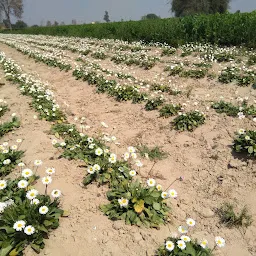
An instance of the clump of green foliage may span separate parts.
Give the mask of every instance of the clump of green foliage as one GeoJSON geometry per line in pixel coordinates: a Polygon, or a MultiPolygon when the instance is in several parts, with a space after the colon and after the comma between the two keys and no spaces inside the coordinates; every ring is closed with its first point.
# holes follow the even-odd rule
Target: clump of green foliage
{"type": "Polygon", "coordinates": [[[143,157],[147,157],[151,160],[155,161],[157,160],[161,160],[167,157],[168,155],[167,153],[162,150],[157,146],[150,148],[146,145],[142,145],[137,147],[139,154],[143,157]]]}
{"type": "Polygon", "coordinates": [[[179,105],[171,104],[167,104],[165,105],[159,110],[161,118],[162,117],[168,118],[168,117],[176,115],[181,109],[181,105],[177,104],[179,105]]]}

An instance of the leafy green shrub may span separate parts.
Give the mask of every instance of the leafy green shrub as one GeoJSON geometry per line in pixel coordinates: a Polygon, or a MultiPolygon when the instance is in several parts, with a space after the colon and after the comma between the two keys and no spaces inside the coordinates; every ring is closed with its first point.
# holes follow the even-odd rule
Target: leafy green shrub
{"type": "Polygon", "coordinates": [[[9,149],[5,149],[0,152],[0,177],[2,177],[8,175],[20,161],[24,154],[24,151],[15,150],[11,150],[9,147],[9,149]]]}
{"type": "Polygon", "coordinates": [[[183,77],[188,77],[197,79],[204,78],[206,75],[208,70],[206,69],[191,69],[189,70],[185,70],[180,73],[180,76],[183,77]]]}
{"type": "Polygon", "coordinates": [[[204,124],[205,120],[205,116],[201,113],[197,111],[193,111],[188,113],[182,114],[176,117],[173,121],[173,125],[176,130],[185,131],[192,131],[200,125],[204,124]]]}
{"type": "Polygon", "coordinates": [[[9,109],[7,105],[0,104],[0,117],[2,117],[9,109]]]}
{"type": "Polygon", "coordinates": [[[228,203],[224,203],[218,210],[217,208],[217,213],[220,219],[220,222],[230,228],[235,227],[245,227],[245,228],[249,227],[252,223],[252,217],[250,214],[249,216],[248,209],[245,207],[244,206],[240,213],[236,214],[234,210],[234,206],[232,204],[228,203]]]}
{"type": "Polygon", "coordinates": [[[179,241],[183,241],[182,239],[178,238],[169,237],[165,240],[165,244],[159,247],[156,253],[156,256],[211,256],[212,254],[211,250],[208,248],[204,248],[195,240],[196,241],[191,240],[188,242],[182,242],[181,247],[182,248],[183,248],[185,243],[185,249],[181,249],[177,246],[179,245],[179,241]],[[173,250],[170,249],[174,248],[173,249],[173,250]]]}
{"type": "Polygon", "coordinates": [[[18,118],[16,117],[12,117],[12,121],[10,122],[6,122],[0,125],[0,139],[5,134],[15,129],[16,128],[20,127],[20,122],[18,118]]]}
{"type": "Polygon", "coordinates": [[[101,206],[101,210],[112,220],[118,220],[122,219],[128,224],[137,225],[139,226],[144,225],[148,227],[157,227],[165,222],[168,214],[169,208],[166,204],[164,199],[161,196],[161,191],[159,191],[154,187],[144,187],[138,180],[132,183],[125,181],[121,183],[116,187],[112,188],[107,194],[108,199],[110,202],[109,204],[101,206]]]}
{"type": "Polygon", "coordinates": [[[237,78],[239,75],[239,69],[235,67],[228,67],[221,71],[221,72],[220,76],[218,78],[219,82],[224,83],[230,83],[237,79],[237,78]]]}
{"type": "MultiPolygon", "coordinates": [[[[0,255],[21,255],[26,246],[30,245],[38,254],[43,247],[44,249],[44,239],[47,238],[48,234],[51,229],[56,229],[59,225],[59,219],[64,212],[59,207],[59,201],[57,198],[51,200],[50,196],[37,194],[38,192],[34,190],[28,190],[25,188],[19,188],[18,182],[24,179],[19,177],[18,179],[3,181],[6,185],[6,187],[0,190],[1,213],[0,224],[0,255]],[[36,200],[28,200],[28,195],[29,193],[33,199],[36,195],[36,200]],[[44,207],[45,213],[40,213],[41,207],[44,207]]],[[[31,185],[35,181],[35,177],[33,175],[28,181],[27,188],[32,189],[31,185]]]]}
{"type": "Polygon", "coordinates": [[[93,52],[91,55],[93,58],[98,59],[104,60],[105,59],[108,57],[105,53],[101,51],[96,51],[98,52],[93,52]]]}
{"type": "Polygon", "coordinates": [[[233,148],[235,151],[236,152],[240,153],[244,153],[248,155],[248,156],[252,156],[256,157],[256,131],[249,130],[247,131],[241,129],[240,131],[238,132],[233,144],[233,148]]]}
{"type": "Polygon", "coordinates": [[[176,48],[164,48],[162,51],[161,56],[170,56],[174,54],[175,54],[176,50],[176,48]]]}
{"type": "Polygon", "coordinates": [[[164,105],[160,110],[159,109],[160,115],[161,117],[165,117],[166,118],[177,114],[181,109],[181,105],[169,104],[164,105]]]}
{"type": "Polygon", "coordinates": [[[178,75],[183,71],[183,67],[181,66],[169,66],[171,67],[167,67],[166,66],[165,71],[170,71],[169,76],[173,76],[178,75]]]}
{"type": "Polygon", "coordinates": [[[161,97],[156,97],[158,98],[150,99],[148,100],[145,106],[145,110],[150,111],[155,110],[164,103],[164,99],[161,97]]]}

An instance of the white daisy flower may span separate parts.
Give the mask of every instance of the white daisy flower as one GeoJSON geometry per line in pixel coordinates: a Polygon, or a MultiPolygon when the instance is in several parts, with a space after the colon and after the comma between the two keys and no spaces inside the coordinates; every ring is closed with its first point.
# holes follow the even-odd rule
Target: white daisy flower
{"type": "Polygon", "coordinates": [[[182,241],[183,240],[185,242],[190,242],[191,240],[191,238],[185,235],[183,235],[180,237],[182,241]]]}
{"type": "Polygon", "coordinates": [[[215,241],[217,246],[220,247],[220,248],[225,246],[225,240],[221,237],[217,236],[219,237],[215,237],[215,241]]]}
{"type": "Polygon", "coordinates": [[[9,146],[8,145],[8,142],[4,142],[2,145],[5,147],[9,146]]]}
{"type": "Polygon", "coordinates": [[[136,171],[135,170],[131,170],[129,173],[131,177],[132,175],[132,177],[136,176],[136,171]]]}
{"type": "Polygon", "coordinates": [[[4,163],[2,164],[7,165],[11,163],[11,160],[9,159],[7,159],[2,162],[4,163]]]}
{"type": "Polygon", "coordinates": [[[51,176],[47,176],[42,178],[42,183],[45,185],[47,185],[51,183],[52,181],[52,180],[51,176]]]}
{"type": "Polygon", "coordinates": [[[54,174],[55,172],[55,168],[47,168],[46,171],[47,174],[50,175],[54,174]]]}
{"type": "Polygon", "coordinates": [[[36,229],[32,226],[30,225],[26,227],[25,226],[24,232],[25,234],[30,235],[34,234],[35,230],[36,229]]]}
{"type": "Polygon", "coordinates": [[[34,163],[35,166],[41,166],[43,162],[40,160],[35,160],[34,163]]]}
{"type": "Polygon", "coordinates": [[[29,190],[26,194],[26,197],[30,200],[34,199],[34,197],[35,199],[38,194],[38,191],[34,189],[29,190]]]}
{"type": "Polygon", "coordinates": [[[53,146],[54,145],[58,143],[59,142],[55,139],[54,138],[51,142],[53,146]]]}
{"type": "Polygon", "coordinates": [[[190,227],[196,226],[194,225],[196,224],[195,220],[191,219],[193,218],[188,218],[186,221],[187,225],[190,227]]]}
{"type": "Polygon", "coordinates": [[[95,140],[93,138],[89,137],[88,136],[87,140],[90,144],[91,143],[95,140]]]}
{"type": "Polygon", "coordinates": [[[126,162],[129,158],[130,157],[130,153],[126,152],[127,153],[124,153],[123,157],[126,162]]]}
{"type": "Polygon", "coordinates": [[[96,171],[100,171],[101,169],[100,165],[96,164],[93,166],[93,169],[96,171]]]}
{"type": "Polygon", "coordinates": [[[175,246],[173,242],[171,241],[166,241],[165,246],[166,249],[170,252],[174,250],[175,246]]]}
{"type": "Polygon", "coordinates": [[[25,227],[26,224],[25,221],[21,220],[17,221],[16,221],[13,226],[13,230],[14,229],[17,231],[22,231],[25,227]]]}
{"type": "Polygon", "coordinates": [[[95,171],[93,167],[94,166],[88,166],[87,171],[90,175],[91,174],[95,173],[95,171]]]}
{"type": "Polygon", "coordinates": [[[118,201],[121,207],[127,207],[129,203],[129,200],[122,197],[121,199],[118,199],[118,201]]]}
{"type": "Polygon", "coordinates": [[[138,158],[137,157],[137,154],[135,153],[131,153],[131,157],[134,159],[138,158]]]}
{"type": "Polygon", "coordinates": [[[245,140],[248,140],[246,141],[250,140],[250,138],[247,134],[247,136],[245,136],[245,140]]]}
{"type": "Polygon", "coordinates": [[[179,225],[178,230],[181,234],[185,234],[188,233],[188,228],[185,226],[180,226],[179,225]]]}
{"type": "Polygon", "coordinates": [[[97,148],[95,151],[95,153],[98,157],[99,156],[103,154],[103,150],[101,148],[97,148]]]}
{"type": "Polygon", "coordinates": [[[158,191],[162,191],[162,185],[158,184],[156,187],[156,188],[158,191]]]}
{"type": "Polygon", "coordinates": [[[184,250],[186,247],[186,245],[184,241],[182,240],[178,240],[177,242],[177,246],[182,250],[184,250]]]}
{"type": "Polygon", "coordinates": [[[137,165],[135,166],[142,167],[143,165],[143,163],[141,161],[137,160],[136,160],[135,164],[137,165]]]}
{"type": "Polygon", "coordinates": [[[147,180],[147,185],[150,187],[154,187],[156,185],[156,181],[153,179],[151,178],[147,180]]]}
{"type": "Polygon", "coordinates": [[[31,177],[33,175],[33,171],[29,169],[26,169],[22,170],[22,177],[27,178],[31,177]]]}
{"type": "Polygon", "coordinates": [[[18,148],[17,145],[12,145],[11,148],[12,150],[16,150],[18,148]]]}
{"type": "Polygon", "coordinates": [[[101,122],[101,125],[106,128],[108,128],[108,126],[105,122],[101,122]]]}
{"type": "Polygon", "coordinates": [[[18,187],[21,188],[26,188],[28,186],[28,182],[25,180],[20,180],[18,183],[18,187]]]}
{"type": "Polygon", "coordinates": [[[177,198],[177,196],[178,196],[176,191],[173,189],[169,190],[168,192],[171,198],[177,198]]]}
{"type": "Polygon", "coordinates": [[[43,215],[47,214],[47,213],[49,210],[50,209],[46,206],[41,206],[39,209],[39,213],[43,215]]]}
{"type": "Polygon", "coordinates": [[[30,204],[38,205],[40,202],[37,198],[33,198],[35,199],[32,199],[30,204]]]}
{"type": "Polygon", "coordinates": [[[7,182],[4,180],[0,180],[0,190],[2,190],[6,188],[7,186],[7,182]]]}
{"type": "Polygon", "coordinates": [[[66,145],[66,143],[65,142],[61,142],[60,145],[61,147],[65,147],[66,145]]]}
{"type": "Polygon", "coordinates": [[[136,149],[134,147],[130,146],[128,148],[128,152],[131,153],[135,153],[136,151],[136,149]]]}
{"type": "Polygon", "coordinates": [[[161,196],[163,199],[167,199],[169,196],[168,192],[163,192],[162,191],[161,196]]]}
{"type": "Polygon", "coordinates": [[[22,141],[22,139],[17,139],[16,141],[17,143],[21,143],[22,141]]]}
{"type": "Polygon", "coordinates": [[[61,196],[61,191],[57,189],[53,190],[51,193],[52,197],[57,198],[61,196]]]}
{"type": "Polygon", "coordinates": [[[203,239],[200,244],[201,247],[205,249],[206,248],[208,247],[208,241],[205,239],[203,239]]]}
{"type": "Polygon", "coordinates": [[[109,158],[110,159],[108,159],[110,163],[116,163],[117,157],[116,155],[112,153],[112,155],[111,153],[109,158]]]}
{"type": "Polygon", "coordinates": [[[243,129],[239,129],[238,132],[240,135],[241,135],[245,133],[245,130],[243,129]]]}

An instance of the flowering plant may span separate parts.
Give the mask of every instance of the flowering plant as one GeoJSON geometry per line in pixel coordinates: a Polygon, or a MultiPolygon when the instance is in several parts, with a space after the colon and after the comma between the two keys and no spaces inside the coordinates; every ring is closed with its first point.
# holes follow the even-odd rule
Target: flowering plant
{"type": "Polygon", "coordinates": [[[159,192],[155,186],[155,182],[152,178],[148,180],[149,187],[146,187],[137,180],[131,183],[124,181],[118,186],[112,188],[107,194],[108,199],[110,202],[109,204],[101,206],[101,210],[112,220],[117,220],[122,219],[128,224],[137,225],[139,226],[144,225],[148,227],[157,227],[161,224],[165,223],[170,209],[167,205],[165,199],[168,197],[167,192],[163,197],[161,189],[159,192]]]}
{"type": "Polygon", "coordinates": [[[18,118],[15,115],[10,122],[6,122],[0,125],[0,137],[1,137],[5,134],[11,131],[15,128],[18,128],[20,126],[20,122],[18,118]]]}

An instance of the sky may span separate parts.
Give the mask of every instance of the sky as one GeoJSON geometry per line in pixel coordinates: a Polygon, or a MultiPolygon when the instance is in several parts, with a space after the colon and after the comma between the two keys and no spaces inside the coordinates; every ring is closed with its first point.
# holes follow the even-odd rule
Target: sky
{"type": "MultiPolygon", "coordinates": [[[[164,18],[171,17],[172,13],[169,11],[171,6],[168,2],[168,0],[24,0],[24,9],[23,20],[29,25],[35,25],[33,24],[44,25],[49,19],[52,23],[56,20],[58,22],[65,22],[65,24],[71,24],[72,19],[75,19],[79,23],[90,23],[96,21],[103,22],[103,17],[106,10],[109,12],[110,21],[120,21],[121,19],[128,20],[139,20],[144,15],[150,13],[154,13],[164,18]]],[[[231,0],[230,11],[234,12],[238,10],[242,12],[248,12],[256,10],[256,0],[231,0]]]]}

